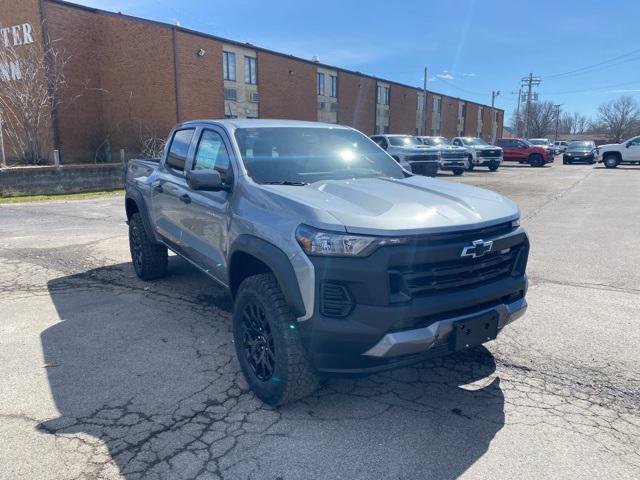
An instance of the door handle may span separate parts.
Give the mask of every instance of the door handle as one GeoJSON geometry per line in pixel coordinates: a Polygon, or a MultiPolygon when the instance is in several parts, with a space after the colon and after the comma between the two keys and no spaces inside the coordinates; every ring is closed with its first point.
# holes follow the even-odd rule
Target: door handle
{"type": "Polygon", "coordinates": [[[191,202],[191,199],[189,195],[188,194],[184,194],[180,196],[180,200],[185,203],[188,204],[192,203],[191,202]]]}
{"type": "Polygon", "coordinates": [[[161,193],[164,191],[163,188],[162,184],[158,182],[152,185],[155,192],[161,193]]]}

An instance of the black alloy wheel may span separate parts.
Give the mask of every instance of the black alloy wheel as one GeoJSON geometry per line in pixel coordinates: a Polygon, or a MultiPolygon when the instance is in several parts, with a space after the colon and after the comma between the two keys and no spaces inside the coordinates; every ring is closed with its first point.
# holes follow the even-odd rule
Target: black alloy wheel
{"type": "Polygon", "coordinates": [[[242,321],[241,326],[242,330],[243,348],[246,360],[256,378],[263,382],[269,381],[272,377],[274,372],[276,359],[274,341],[271,328],[262,305],[254,302],[245,305],[242,315],[242,321]]]}

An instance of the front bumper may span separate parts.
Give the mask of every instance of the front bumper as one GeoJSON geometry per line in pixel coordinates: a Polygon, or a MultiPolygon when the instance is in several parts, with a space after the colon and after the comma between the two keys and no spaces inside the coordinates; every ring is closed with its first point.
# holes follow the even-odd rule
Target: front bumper
{"type": "Polygon", "coordinates": [[[563,156],[563,161],[586,162],[593,162],[597,160],[597,157],[593,154],[569,154],[565,153],[563,156]]]}
{"type": "Polygon", "coordinates": [[[465,169],[468,168],[468,160],[465,158],[459,158],[455,159],[444,159],[440,160],[440,168],[446,170],[461,168],[465,169]]]}
{"type": "Polygon", "coordinates": [[[502,156],[498,157],[477,157],[473,160],[473,164],[476,165],[482,166],[486,166],[490,164],[496,163],[500,164],[503,160],[502,156]]]}
{"type": "MultiPolygon", "coordinates": [[[[460,260],[460,253],[470,238],[399,247],[383,247],[366,258],[344,258],[310,257],[316,273],[316,300],[313,315],[309,320],[299,322],[298,326],[313,365],[320,373],[359,374],[384,370],[421,361],[426,358],[455,352],[453,327],[454,323],[489,313],[496,316],[498,332],[525,313],[528,282],[524,271],[529,248],[528,239],[523,229],[518,229],[493,235],[476,232],[471,234],[472,239],[485,238],[493,240],[496,261],[504,255],[514,255],[513,268],[509,267],[509,273],[487,280],[483,276],[478,283],[449,287],[426,294],[418,293],[414,283],[408,291],[405,283],[435,265],[435,276],[445,275],[443,269],[462,262],[466,265],[478,265],[483,259],[460,260]],[[343,286],[352,305],[340,318],[328,312],[324,304],[327,286],[343,286]]],[[[464,281],[467,274],[446,281],[464,281]]],[[[421,283],[418,288],[430,288],[428,283],[421,283]]]]}

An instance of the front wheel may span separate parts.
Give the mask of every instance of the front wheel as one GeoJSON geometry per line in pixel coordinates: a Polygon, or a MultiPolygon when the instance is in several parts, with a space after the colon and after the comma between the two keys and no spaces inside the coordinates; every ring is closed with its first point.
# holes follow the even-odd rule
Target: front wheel
{"type": "Polygon", "coordinates": [[[474,169],[473,159],[472,155],[469,155],[468,159],[469,163],[468,164],[467,171],[473,171],[474,169]]]}
{"type": "Polygon", "coordinates": [[[243,281],[238,290],[233,313],[233,333],[237,356],[244,376],[256,396],[266,403],[274,406],[289,403],[309,395],[317,388],[318,380],[308,359],[299,334],[297,321],[292,313],[273,274],[262,274],[250,277],[243,281]]]}
{"type": "Polygon", "coordinates": [[[499,163],[497,162],[490,162],[488,165],[488,167],[489,171],[493,172],[497,171],[499,167],[499,163]]]}
{"type": "Polygon", "coordinates": [[[616,156],[612,155],[609,155],[604,158],[604,163],[606,168],[616,168],[618,165],[618,160],[616,156]]]}
{"type": "Polygon", "coordinates": [[[455,168],[451,171],[453,171],[454,176],[460,176],[464,173],[464,169],[462,168],[455,168]]]}

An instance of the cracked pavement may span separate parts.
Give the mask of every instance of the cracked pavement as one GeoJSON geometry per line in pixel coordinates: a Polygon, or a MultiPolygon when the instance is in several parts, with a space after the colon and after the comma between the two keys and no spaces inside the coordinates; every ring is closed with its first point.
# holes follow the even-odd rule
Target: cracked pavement
{"type": "Polygon", "coordinates": [[[147,284],[138,280],[130,266],[122,197],[109,197],[77,201],[0,205],[0,455],[0,479],[158,478],[267,479],[333,478],[353,479],[484,478],[640,478],[640,252],[636,246],[640,235],[640,167],[606,169],[556,164],[552,167],[504,166],[498,173],[472,172],[454,180],[499,190],[519,203],[531,240],[529,312],[484,348],[365,378],[328,379],[312,397],[276,410],[261,404],[247,388],[234,355],[230,325],[230,299],[221,289],[178,257],[170,257],[170,276],[147,284]]]}

